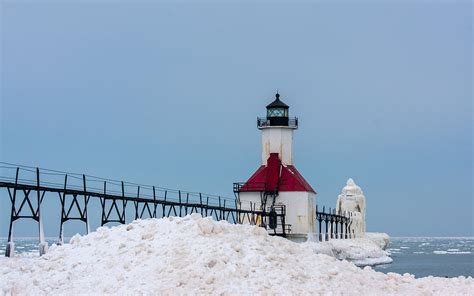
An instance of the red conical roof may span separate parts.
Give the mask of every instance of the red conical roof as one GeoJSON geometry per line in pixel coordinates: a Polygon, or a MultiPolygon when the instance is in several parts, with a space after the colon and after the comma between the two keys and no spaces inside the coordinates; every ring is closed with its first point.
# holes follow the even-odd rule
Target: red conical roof
{"type": "Polygon", "coordinates": [[[316,193],[314,189],[310,185],[293,165],[282,165],[278,157],[278,153],[271,153],[266,166],[264,165],[260,166],[257,170],[240,189],[240,191],[277,191],[282,192],[303,191],[316,193]]]}

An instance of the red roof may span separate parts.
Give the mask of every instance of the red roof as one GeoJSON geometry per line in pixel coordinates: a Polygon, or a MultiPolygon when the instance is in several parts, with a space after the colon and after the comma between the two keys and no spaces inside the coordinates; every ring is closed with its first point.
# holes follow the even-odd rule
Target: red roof
{"type": "Polygon", "coordinates": [[[278,153],[271,153],[266,166],[264,165],[260,166],[257,170],[241,188],[240,191],[281,191],[279,192],[303,191],[316,193],[314,189],[311,186],[298,171],[294,165],[282,165],[278,157],[278,153]]]}

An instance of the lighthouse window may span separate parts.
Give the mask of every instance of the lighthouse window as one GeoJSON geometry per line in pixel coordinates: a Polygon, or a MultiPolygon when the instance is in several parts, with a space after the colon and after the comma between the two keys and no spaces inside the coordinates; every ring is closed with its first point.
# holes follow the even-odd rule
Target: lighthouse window
{"type": "Polygon", "coordinates": [[[267,113],[267,117],[287,117],[287,110],[283,108],[271,108],[273,109],[268,109],[267,113]]]}

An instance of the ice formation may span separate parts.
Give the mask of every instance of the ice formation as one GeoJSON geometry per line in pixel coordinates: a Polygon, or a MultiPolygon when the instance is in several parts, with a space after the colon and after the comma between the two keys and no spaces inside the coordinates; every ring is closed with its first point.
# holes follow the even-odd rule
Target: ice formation
{"type": "Polygon", "coordinates": [[[348,214],[350,213],[352,221],[351,228],[357,238],[364,237],[366,229],[365,222],[365,209],[366,205],[365,201],[365,197],[360,187],[356,185],[352,178],[349,178],[347,182],[345,187],[343,187],[341,194],[338,196],[336,206],[336,212],[341,215],[346,213],[348,214]]]}
{"type": "Polygon", "coordinates": [[[383,250],[379,244],[368,238],[359,238],[355,239],[344,240],[340,239],[331,240],[315,244],[311,243],[307,243],[309,247],[319,254],[325,254],[341,260],[345,260],[353,262],[355,265],[360,266],[384,264],[391,263],[393,260],[389,257],[389,253],[383,250]]]}
{"type": "MultiPolygon", "coordinates": [[[[448,279],[431,277],[416,279],[411,275],[387,274],[376,272],[368,267],[361,269],[346,261],[341,261],[323,254],[317,254],[306,244],[298,244],[283,238],[269,236],[263,228],[246,225],[234,225],[223,221],[219,222],[192,214],[183,218],[172,218],[141,220],[111,228],[102,227],[86,236],[75,235],[68,244],[61,246],[52,246],[49,253],[39,258],[0,258],[0,295],[51,294],[57,295],[150,294],[290,294],[374,295],[391,294],[416,295],[461,295],[470,293],[474,285],[474,279],[462,277],[448,279]]],[[[343,242],[334,240],[333,243],[343,242]]]]}
{"type": "Polygon", "coordinates": [[[390,242],[390,238],[388,234],[384,233],[368,232],[366,232],[364,237],[370,240],[376,244],[383,250],[384,250],[388,247],[390,242]]]}

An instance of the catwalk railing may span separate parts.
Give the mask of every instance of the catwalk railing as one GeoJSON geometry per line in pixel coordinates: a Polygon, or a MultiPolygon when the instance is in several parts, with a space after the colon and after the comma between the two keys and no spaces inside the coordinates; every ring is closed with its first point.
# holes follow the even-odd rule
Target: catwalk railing
{"type": "Polygon", "coordinates": [[[320,241],[326,241],[332,239],[347,239],[355,237],[354,231],[351,229],[352,219],[351,220],[352,213],[337,213],[335,209],[329,208],[327,213],[324,206],[321,211],[316,205],[316,218],[317,226],[316,224],[318,239],[320,241]]]}

